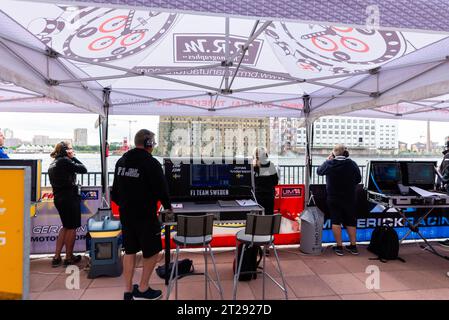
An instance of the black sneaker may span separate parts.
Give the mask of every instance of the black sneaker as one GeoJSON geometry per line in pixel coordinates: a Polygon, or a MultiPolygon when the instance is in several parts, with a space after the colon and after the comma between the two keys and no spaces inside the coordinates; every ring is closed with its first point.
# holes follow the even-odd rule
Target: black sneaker
{"type": "Polygon", "coordinates": [[[347,245],[346,247],[345,245],[345,250],[349,252],[354,255],[358,255],[359,253],[356,245],[347,245]]]}
{"type": "Polygon", "coordinates": [[[137,285],[134,285],[132,294],[134,298],[134,300],[157,300],[161,298],[162,296],[162,291],[160,290],[155,290],[150,288],[150,287],[144,292],[140,292],[137,285]]]}
{"type": "Polygon", "coordinates": [[[448,247],[449,249],[449,239],[445,239],[447,240],[437,242],[442,246],[445,247],[448,247]]]}
{"type": "Polygon", "coordinates": [[[82,258],[81,255],[74,255],[76,256],[71,256],[73,257],[69,259],[65,259],[63,263],[64,267],[68,267],[67,266],[76,264],[80,262],[82,258]]]}
{"type": "Polygon", "coordinates": [[[341,246],[333,246],[332,248],[336,255],[337,254],[338,256],[342,256],[344,255],[343,251],[343,247],[341,246]]]}
{"type": "Polygon", "coordinates": [[[54,268],[58,267],[62,265],[62,259],[61,257],[57,258],[53,257],[51,264],[52,267],[54,268]]]}
{"type": "Polygon", "coordinates": [[[133,295],[133,293],[131,292],[125,292],[124,295],[124,299],[122,300],[134,300],[133,295]]]}

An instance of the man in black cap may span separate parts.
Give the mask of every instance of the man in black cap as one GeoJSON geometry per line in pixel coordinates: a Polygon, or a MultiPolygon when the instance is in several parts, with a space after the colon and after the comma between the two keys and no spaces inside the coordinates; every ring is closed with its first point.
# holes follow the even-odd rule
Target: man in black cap
{"type": "Polygon", "coordinates": [[[123,261],[124,269],[124,276],[126,283],[126,291],[124,295],[124,300],[131,300],[140,299],[155,300],[162,297],[162,291],[149,288],[149,280],[157,261],[158,254],[162,250],[161,235],[161,227],[157,217],[157,202],[161,201],[165,209],[171,210],[171,204],[169,200],[168,188],[161,165],[151,154],[156,144],[154,134],[145,128],[136,133],[134,141],[136,147],[126,153],[116,163],[113,186],[111,194],[112,200],[120,206],[120,216],[125,254],[123,261]],[[139,286],[132,283],[136,262],[136,254],[142,250],[143,262],[143,270],[139,286]]]}

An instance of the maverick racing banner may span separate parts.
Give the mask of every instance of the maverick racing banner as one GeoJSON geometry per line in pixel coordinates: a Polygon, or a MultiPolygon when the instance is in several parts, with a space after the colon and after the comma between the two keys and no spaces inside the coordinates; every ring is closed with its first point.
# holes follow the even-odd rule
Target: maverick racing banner
{"type": "MultiPolygon", "coordinates": [[[[356,203],[357,217],[357,241],[370,241],[372,232],[375,227],[383,224],[384,222],[393,226],[397,232],[400,240],[409,231],[408,224],[398,213],[392,212],[383,213],[382,211],[376,210],[376,205],[368,202],[366,192],[363,188],[363,184],[359,184],[357,190],[357,199],[356,203]]],[[[449,210],[445,209],[435,209],[424,219],[419,223],[419,230],[426,239],[449,238],[449,210]]],[[[330,218],[329,210],[326,203],[326,185],[311,185],[311,189],[318,207],[325,215],[322,237],[322,242],[335,242],[332,232],[332,226],[330,218]]],[[[405,215],[410,223],[415,224],[420,217],[427,213],[428,209],[409,209],[405,211],[405,215]]],[[[406,240],[412,240],[414,239],[421,240],[418,234],[412,232],[407,236],[406,240]]],[[[349,241],[347,233],[342,232],[343,241],[349,241]]]]}

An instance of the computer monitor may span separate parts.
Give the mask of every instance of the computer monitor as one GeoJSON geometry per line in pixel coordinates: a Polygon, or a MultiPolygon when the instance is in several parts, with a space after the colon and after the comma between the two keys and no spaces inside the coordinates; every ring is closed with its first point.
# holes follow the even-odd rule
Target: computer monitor
{"type": "Polygon", "coordinates": [[[401,168],[399,164],[400,163],[380,163],[375,166],[374,165],[373,171],[375,179],[378,182],[388,182],[392,181],[396,182],[401,181],[401,168]]]}
{"type": "Polygon", "coordinates": [[[402,182],[402,175],[401,166],[399,162],[389,161],[371,161],[369,166],[368,179],[369,179],[367,184],[368,190],[385,192],[388,191],[397,191],[397,184],[402,182]]]}
{"type": "Polygon", "coordinates": [[[190,164],[190,179],[192,187],[225,187],[230,185],[233,176],[231,172],[233,168],[233,165],[223,164],[190,164]]]}
{"type": "Polygon", "coordinates": [[[30,194],[30,198],[32,202],[38,202],[41,197],[41,184],[42,164],[42,160],[38,159],[2,159],[0,162],[0,166],[23,166],[30,167],[31,173],[31,189],[29,190],[30,194]]]}
{"type": "Polygon", "coordinates": [[[173,158],[164,158],[164,170],[169,189],[170,197],[172,201],[186,201],[232,199],[245,199],[252,198],[252,191],[254,184],[252,163],[247,159],[221,159],[223,158],[211,159],[173,158]]]}
{"type": "Polygon", "coordinates": [[[435,169],[436,163],[432,161],[433,162],[406,162],[406,169],[407,173],[406,178],[406,185],[411,186],[415,186],[420,187],[426,189],[433,189],[435,184],[436,176],[435,169]]]}

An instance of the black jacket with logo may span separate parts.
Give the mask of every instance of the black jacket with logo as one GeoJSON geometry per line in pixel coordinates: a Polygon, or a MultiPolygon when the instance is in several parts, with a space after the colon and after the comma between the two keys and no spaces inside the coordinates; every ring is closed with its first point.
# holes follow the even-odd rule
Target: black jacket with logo
{"type": "Polygon", "coordinates": [[[156,218],[157,202],[160,201],[166,209],[171,207],[167,183],[161,165],[153,156],[143,149],[135,148],[124,154],[116,163],[113,186],[110,198],[120,206],[120,213],[128,216],[156,218]]]}
{"type": "Polygon", "coordinates": [[[279,181],[279,177],[278,176],[277,171],[273,163],[269,161],[265,164],[261,164],[260,166],[254,166],[255,190],[256,196],[265,196],[272,197],[274,196],[275,188],[279,181]]]}
{"type": "Polygon", "coordinates": [[[333,199],[340,199],[346,201],[355,200],[355,195],[356,185],[361,182],[361,175],[360,170],[355,162],[351,159],[339,156],[334,159],[325,161],[317,170],[317,175],[326,176],[326,187],[327,197],[333,199]]]}
{"type": "Polygon", "coordinates": [[[50,182],[52,186],[54,195],[56,196],[59,194],[64,192],[76,190],[76,173],[83,174],[87,173],[87,168],[76,158],[70,158],[65,156],[63,157],[57,157],[50,165],[48,171],[50,182]]]}

